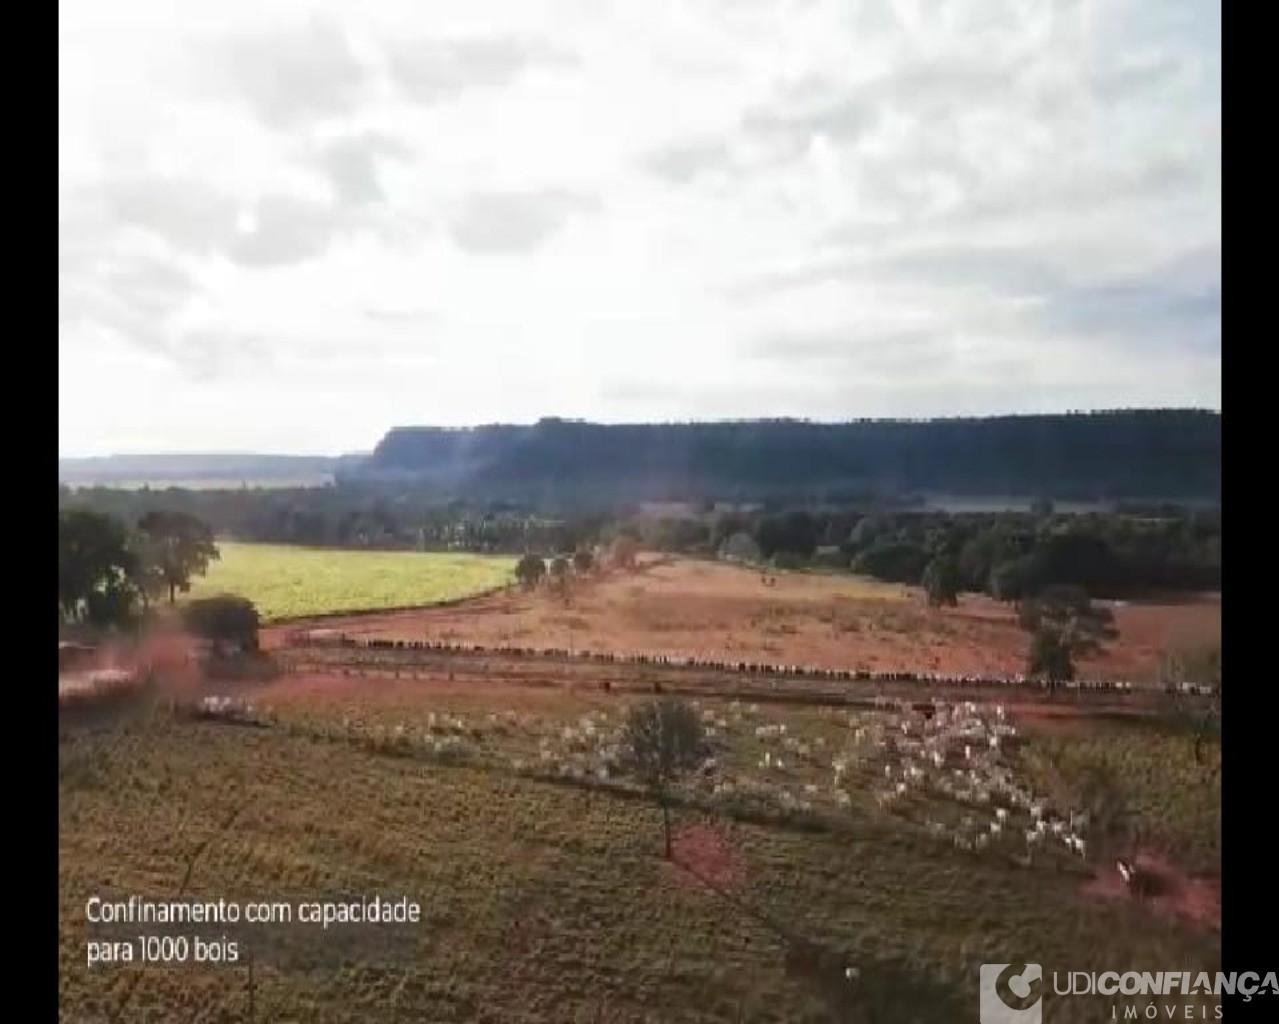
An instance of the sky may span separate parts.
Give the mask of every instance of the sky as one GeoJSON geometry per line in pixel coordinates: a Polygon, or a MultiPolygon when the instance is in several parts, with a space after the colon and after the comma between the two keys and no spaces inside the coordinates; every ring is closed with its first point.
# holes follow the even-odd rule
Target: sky
{"type": "Polygon", "coordinates": [[[370,449],[393,425],[531,422],[548,415],[611,422],[789,416],[828,420],[1167,406],[1221,407],[1220,5],[1188,0],[433,0],[175,4],[167,0],[61,0],[59,88],[59,454],[230,451],[330,454],[370,449]]]}

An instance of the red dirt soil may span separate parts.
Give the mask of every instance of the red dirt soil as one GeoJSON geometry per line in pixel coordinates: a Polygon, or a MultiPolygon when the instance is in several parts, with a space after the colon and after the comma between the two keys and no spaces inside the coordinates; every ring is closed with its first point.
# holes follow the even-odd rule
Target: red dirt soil
{"type": "Polygon", "coordinates": [[[672,851],[674,864],[669,865],[671,878],[679,884],[697,889],[705,889],[702,880],[721,890],[733,890],[744,882],[746,874],[746,860],[722,829],[708,824],[697,824],[680,829],[672,834],[672,851]]]}
{"type": "Polygon", "coordinates": [[[1221,899],[1220,878],[1190,877],[1159,854],[1147,851],[1136,854],[1133,859],[1136,869],[1153,877],[1158,887],[1156,894],[1144,897],[1137,896],[1130,890],[1113,864],[1100,868],[1098,876],[1081,886],[1081,895],[1087,899],[1103,901],[1142,902],[1157,916],[1180,921],[1199,928],[1221,930],[1221,899]]]}
{"type": "MultiPolygon", "coordinates": [[[[684,559],[646,561],[638,571],[579,583],[567,602],[544,591],[527,594],[513,590],[448,607],[331,618],[316,624],[360,638],[429,639],[479,644],[675,655],[878,671],[927,670],[957,674],[1013,675],[1023,669],[1027,642],[1011,608],[980,595],[965,595],[956,609],[929,609],[918,590],[845,576],[777,573],[775,586],[764,586],[759,573],[730,565],[684,559]]],[[[1101,657],[1080,662],[1082,677],[1147,681],[1154,679],[1165,650],[1220,641],[1221,611],[1219,596],[1177,602],[1120,604],[1113,608],[1120,636],[1101,657]]],[[[267,647],[287,644],[287,634],[306,625],[294,622],[264,632],[267,647]]]]}
{"type": "Polygon", "coordinates": [[[198,684],[199,672],[191,660],[195,647],[191,637],[175,626],[162,624],[140,641],[131,638],[118,640],[101,645],[89,660],[76,671],[59,675],[59,699],[76,699],[100,691],[135,688],[150,671],[158,672],[174,695],[192,689],[198,684]],[[127,673],[129,678],[100,684],[95,682],[93,673],[108,671],[127,673]]]}
{"type": "Polygon", "coordinates": [[[272,704],[312,706],[325,703],[363,705],[414,705],[423,700],[448,701],[451,708],[470,707],[477,712],[500,710],[536,711],[566,707],[578,711],[595,706],[609,706],[611,699],[596,692],[574,692],[558,686],[538,687],[495,683],[477,687],[472,679],[450,680],[443,674],[412,678],[345,676],[338,673],[291,673],[271,682],[243,691],[272,704]]]}

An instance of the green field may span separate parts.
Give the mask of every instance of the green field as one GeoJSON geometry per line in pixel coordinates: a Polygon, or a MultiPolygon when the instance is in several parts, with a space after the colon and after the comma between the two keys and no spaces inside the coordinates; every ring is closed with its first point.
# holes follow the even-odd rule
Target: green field
{"type": "Polygon", "coordinates": [[[347,611],[361,611],[434,604],[498,588],[512,579],[514,558],[461,554],[349,551],[238,543],[220,543],[221,559],[211,564],[207,575],[194,581],[190,596],[197,597],[230,592],[252,599],[266,622],[347,611]]]}

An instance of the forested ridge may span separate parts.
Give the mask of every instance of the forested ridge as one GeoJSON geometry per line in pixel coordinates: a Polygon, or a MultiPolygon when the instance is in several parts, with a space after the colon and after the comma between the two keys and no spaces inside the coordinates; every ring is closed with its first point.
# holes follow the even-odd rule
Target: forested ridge
{"type": "Polygon", "coordinates": [[[858,494],[1038,495],[1085,500],[1146,497],[1215,499],[1220,496],[1221,414],[1196,410],[1135,410],[1080,414],[932,420],[868,420],[834,424],[790,420],[620,425],[549,419],[530,426],[493,425],[470,428],[406,427],[390,430],[368,459],[346,469],[347,479],[419,479],[445,491],[473,496],[529,497],[553,489],[595,498],[610,495],[619,500],[766,499],[836,500],[858,494]]]}
{"type": "Polygon", "coordinates": [[[443,499],[501,500],[571,511],[585,506],[610,511],[630,501],[679,500],[850,502],[870,499],[903,501],[925,495],[1046,497],[1087,502],[1141,498],[1216,500],[1220,497],[1221,418],[1217,412],[1172,409],[918,421],[874,420],[834,423],[780,420],[614,425],[548,418],[532,425],[494,425],[469,428],[403,427],[390,430],[372,452],[332,458],[209,454],[145,455],[60,460],[60,481],[78,486],[194,483],[286,486],[318,483],[326,477],[353,484],[412,484],[443,499]]]}

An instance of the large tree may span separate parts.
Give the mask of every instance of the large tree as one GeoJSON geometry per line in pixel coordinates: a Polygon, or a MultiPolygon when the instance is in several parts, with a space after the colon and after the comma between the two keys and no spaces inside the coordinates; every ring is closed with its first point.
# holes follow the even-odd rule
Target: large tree
{"type": "Polygon", "coordinates": [[[130,546],[128,533],[123,523],[110,516],[82,509],[70,509],[59,512],[59,546],[58,595],[60,615],[63,621],[87,621],[97,625],[122,625],[131,617],[138,580],[138,561],[130,546]]]}
{"type": "Polygon", "coordinates": [[[167,590],[169,603],[174,604],[177,591],[188,592],[192,577],[206,573],[210,561],[219,559],[219,554],[211,528],[199,518],[185,512],[153,511],[143,516],[137,525],[143,540],[144,559],[148,570],[148,579],[167,590]]]}
{"type": "Polygon", "coordinates": [[[1032,638],[1028,662],[1028,675],[1045,679],[1050,688],[1074,678],[1076,659],[1099,652],[1106,642],[1117,638],[1112,612],[1107,608],[1093,604],[1087,593],[1080,588],[1071,586],[1047,587],[1037,595],[1022,601],[1019,610],[1019,624],[1032,638]]]}

